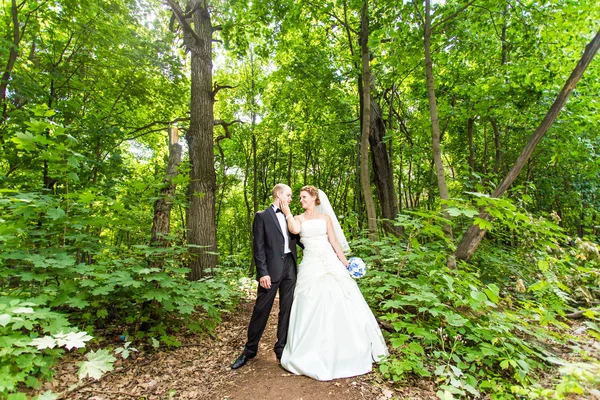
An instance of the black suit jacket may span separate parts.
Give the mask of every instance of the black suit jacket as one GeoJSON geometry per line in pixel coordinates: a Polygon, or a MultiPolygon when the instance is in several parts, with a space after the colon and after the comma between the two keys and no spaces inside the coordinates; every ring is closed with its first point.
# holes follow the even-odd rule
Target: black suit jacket
{"type": "Polygon", "coordinates": [[[254,257],[256,265],[256,276],[258,281],[262,276],[270,275],[272,283],[280,280],[282,275],[284,263],[284,234],[289,236],[289,246],[296,265],[297,265],[297,256],[296,247],[299,242],[299,237],[290,233],[287,229],[283,233],[280,225],[273,207],[269,206],[266,210],[260,211],[255,214],[253,226],[254,244],[254,257]]]}

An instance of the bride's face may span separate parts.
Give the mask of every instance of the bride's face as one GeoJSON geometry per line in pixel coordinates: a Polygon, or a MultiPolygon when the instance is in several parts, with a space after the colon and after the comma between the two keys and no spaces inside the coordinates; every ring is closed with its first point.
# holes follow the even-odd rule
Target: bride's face
{"type": "Polygon", "coordinates": [[[315,197],[311,196],[308,192],[304,191],[303,190],[300,194],[300,202],[303,209],[307,209],[313,205],[314,205],[316,199],[316,195],[315,197]]]}

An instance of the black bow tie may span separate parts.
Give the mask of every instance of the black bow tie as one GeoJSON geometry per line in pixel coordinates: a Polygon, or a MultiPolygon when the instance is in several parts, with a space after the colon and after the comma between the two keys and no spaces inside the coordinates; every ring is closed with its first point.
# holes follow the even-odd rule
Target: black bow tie
{"type": "Polygon", "coordinates": [[[281,209],[278,208],[278,210],[277,208],[275,212],[278,213],[283,213],[281,209]]]}

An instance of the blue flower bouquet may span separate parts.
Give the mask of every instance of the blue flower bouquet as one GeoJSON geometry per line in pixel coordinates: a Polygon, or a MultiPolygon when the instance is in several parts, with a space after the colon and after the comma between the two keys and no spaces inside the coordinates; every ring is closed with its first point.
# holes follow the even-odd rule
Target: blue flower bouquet
{"type": "Polygon", "coordinates": [[[347,267],[347,268],[350,274],[353,278],[360,278],[364,276],[366,272],[366,265],[362,259],[358,257],[352,257],[349,259],[349,263],[347,267]]]}

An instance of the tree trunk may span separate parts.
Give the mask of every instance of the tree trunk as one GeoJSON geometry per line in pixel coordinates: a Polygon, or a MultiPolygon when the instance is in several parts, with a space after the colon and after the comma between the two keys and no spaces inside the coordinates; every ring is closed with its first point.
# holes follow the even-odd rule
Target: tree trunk
{"type": "Polygon", "coordinates": [[[369,167],[369,136],[371,124],[371,99],[370,84],[371,80],[370,73],[368,38],[368,1],[365,0],[361,13],[361,29],[360,34],[362,69],[362,121],[361,144],[360,155],[361,183],[367,215],[367,223],[369,234],[369,238],[374,241],[378,241],[376,214],[371,187],[369,167]]]}
{"type": "Polygon", "coordinates": [[[428,94],[428,100],[430,107],[430,116],[432,127],[432,138],[433,160],[441,199],[448,200],[448,192],[445,179],[444,168],[441,153],[439,118],[437,112],[432,62],[430,47],[431,29],[430,0],[425,0],[425,13],[424,36],[424,48],[427,90],[428,94]]]}
{"type": "MultiPolygon", "coordinates": [[[[589,65],[600,46],[600,31],[598,31],[593,39],[586,47],[584,53],[560,92],[543,120],[532,136],[530,140],[517,159],[514,165],[504,179],[496,189],[491,197],[499,197],[507,190],[517,177],[533,152],[536,147],[555,120],[567,101],[570,94],[589,65]]],[[[472,225],[467,231],[456,249],[455,256],[459,259],[468,261],[472,256],[486,233],[486,230],[480,229],[478,225],[472,225]]],[[[481,212],[479,218],[491,220],[491,216],[485,212],[481,212]]]]}
{"type": "MultiPolygon", "coordinates": [[[[18,55],[18,47],[21,39],[20,30],[20,26],[18,16],[18,10],[16,0],[12,0],[11,7],[11,12],[13,27],[13,42],[9,54],[7,64],[2,76],[0,83],[0,104],[3,108],[3,120],[6,119],[7,108],[5,103],[7,86],[11,76],[12,71],[18,55]]],[[[0,130],[0,143],[4,143],[2,133],[0,130]]]]}
{"type": "MultiPolygon", "coordinates": [[[[169,242],[167,238],[170,232],[170,218],[172,206],[172,202],[175,195],[176,186],[172,181],[178,174],[178,167],[181,162],[182,152],[182,146],[177,143],[177,128],[172,126],[169,130],[169,158],[166,173],[163,182],[165,186],[161,189],[159,199],[155,201],[154,210],[154,216],[151,234],[150,245],[157,247],[169,247],[169,242]]],[[[151,266],[161,268],[164,262],[163,257],[159,257],[151,262],[151,266]]]]}
{"type": "MultiPolygon", "coordinates": [[[[358,217],[358,227],[362,232],[363,226],[363,216],[364,214],[362,198],[361,177],[360,167],[361,153],[361,141],[357,141],[356,148],[356,157],[354,161],[355,172],[354,192],[355,192],[353,208],[355,209],[358,217]]],[[[361,96],[362,99],[362,93],[361,96]]]]}
{"type": "MultiPolygon", "coordinates": [[[[430,41],[431,35],[431,20],[430,9],[431,7],[430,0],[425,0],[424,42],[424,49],[427,83],[428,100],[430,107],[430,115],[432,126],[432,140],[433,158],[440,196],[442,200],[447,200],[449,197],[444,171],[444,167],[441,154],[441,136],[437,111],[431,53],[431,45],[430,41]]],[[[443,229],[447,237],[452,238],[452,229],[449,224],[445,224],[443,229]]],[[[446,207],[443,203],[442,207],[443,213],[446,218],[450,218],[445,211],[446,207]]]]}
{"type": "Polygon", "coordinates": [[[214,167],[214,147],[213,130],[214,126],[212,80],[212,30],[211,19],[206,1],[190,0],[187,5],[188,10],[196,10],[193,14],[193,29],[175,0],[167,0],[184,30],[184,41],[191,54],[191,87],[190,126],[186,136],[188,144],[191,168],[188,194],[189,204],[187,215],[188,240],[191,256],[189,280],[199,280],[217,266],[217,250],[215,209],[216,175],[214,167]]]}
{"type": "Polygon", "coordinates": [[[492,126],[494,134],[495,156],[495,161],[493,169],[494,174],[498,173],[500,170],[502,155],[501,147],[500,132],[495,118],[491,118],[490,122],[492,126]]]}
{"type": "Polygon", "coordinates": [[[386,128],[381,112],[381,107],[371,95],[371,125],[369,139],[373,168],[373,176],[381,208],[382,217],[384,218],[384,228],[386,232],[391,233],[397,236],[402,234],[400,227],[396,227],[391,221],[396,219],[398,211],[397,199],[394,186],[394,178],[392,166],[384,139],[386,128]]]}
{"type": "Polygon", "coordinates": [[[290,140],[290,147],[288,157],[287,179],[287,185],[290,187],[292,187],[291,179],[292,175],[292,166],[293,158],[292,143],[290,140]]]}
{"type": "MultiPolygon", "coordinates": [[[[257,145],[255,132],[256,122],[256,103],[255,80],[255,66],[254,64],[253,51],[250,54],[252,81],[251,80],[252,100],[251,124],[252,140],[252,148],[253,170],[253,204],[252,213],[248,212],[248,227],[252,226],[252,219],[258,210],[258,185],[257,158],[257,145]]],[[[250,277],[255,275],[255,262],[254,257],[251,257],[249,272],[250,277]]],[[[248,232],[250,240],[251,248],[252,250],[254,247],[254,236],[252,230],[249,227],[248,232]]]]}
{"type": "Polygon", "coordinates": [[[475,156],[473,140],[474,123],[474,119],[472,118],[468,118],[467,129],[468,142],[469,152],[469,160],[468,160],[470,171],[471,174],[475,172],[475,156]]]}

